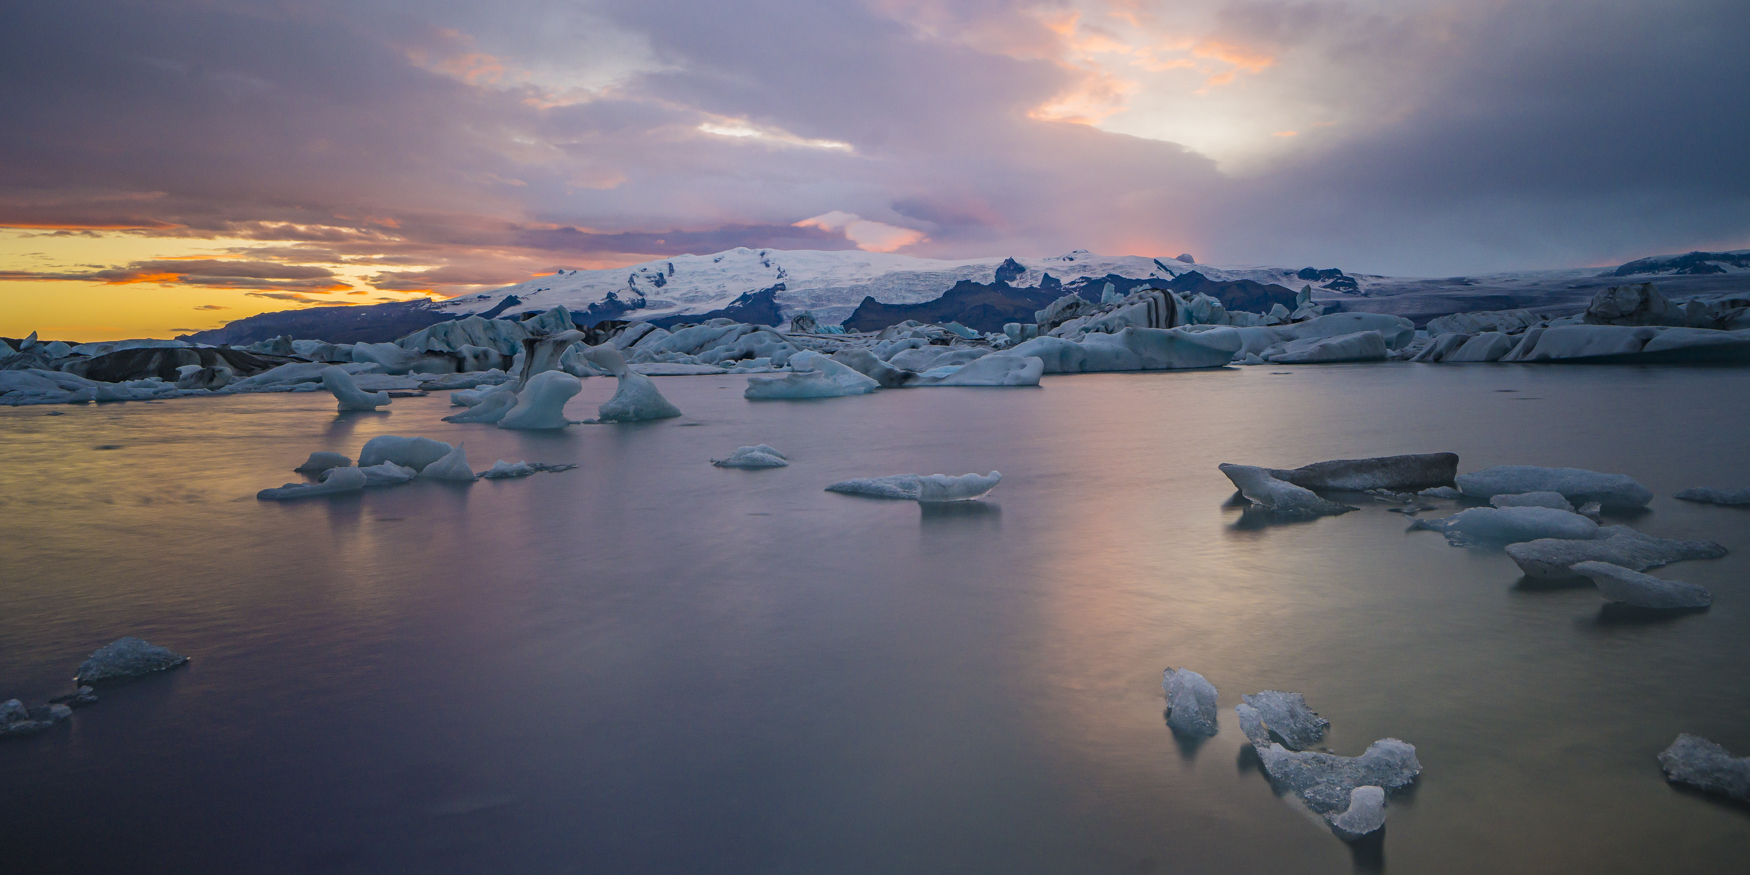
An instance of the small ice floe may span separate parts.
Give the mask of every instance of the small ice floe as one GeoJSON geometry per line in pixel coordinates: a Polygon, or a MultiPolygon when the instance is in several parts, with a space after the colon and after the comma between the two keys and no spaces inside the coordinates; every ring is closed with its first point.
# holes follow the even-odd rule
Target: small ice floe
{"type": "Polygon", "coordinates": [[[1457,487],[1467,496],[1478,499],[1488,499],[1501,494],[1520,494],[1534,492],[1557,492],[1572,502],[1599,501],[1604,508],[1629,509],[1644,507],[1652,498],[1652,492],[1626,475],[1608,474],[1573,468],[1549,468],[1534,466],[1497,466],[1455,477],[1457,487]]]}
{"type": "Polygon", "coordinates": [[[295,468],[293,472],[315,475],[333,468],[344,467],[349,467],[352,463],[351,459],[339,453],[324,451],[317,451],[311,453],[306,462],[295,468]]]}
{"type": "Polygon", "coordinates": [[[1724,747],[1697,735],[1682,733],[1658,758],[1665,775],[1669,781],[1742,802],[1750,802],[1750,757],[1732,757],[1724,747]]]}
{"type": "Polygon", "coordinates": [[[454,449],[450,444],[422,437],[406,437],[391,435],[382,435],[368,440],[361,450],[358,465],[363,468],[390,462],[419,471],[446,456],[454,449]]]}
{"type": "Polygon", "coordinates": [[[1597,523],[1576,513],[1545,507],[1469,508],[1444,518],[1429,520],[1416,520],[1411,523],[1411,529],[1425,529],[1441,532],[1454,546],[1487,545],[1501,546],[1541,539],[1588,540],[1596,537],[1599,529],[1597,523]]]}
{"type": "Polygon", "coordinates": [[[1448,486],[1442,486],[1419,490],[1418,495],[1425,498],[1444,499],[1459,499],[1464,497],[1464,494],[1455,488],[1448,486]]]}
{"type": "Polygon", "coordinates": [[[0,738],[32,735],[42,732],[71,717],[71,708],[65,704],[51,704],[28,709],[19,698],[0,702],[0,738]]]}
{"type": "Polygon", "coordinates": [[[1661,579],[1623,567],[1600,561],[1585,561],[1572,564],[1570,570],[1593,580],[1606,600],[1643,608],[1675,610],[1705,608],[1711,604],[1711,593],[1703,587],[1685,582],[1661,579]]]}
{"type": "Polygon", "coordinates": [[[74,678],[75,685],[83,685],[96,681],[136,677],[173,668],[187,663],[190,659],[161,646],[153,645],[139,638],[130,636],[121,638],[93,652],[77,669],[74,678]]]}
{"type": "MultiPolygon", "coordinates": [[[[496,421],[497,428],[521,430],[557,429],[566,427],[571,423],[564,415],[564,406],[568,400],[582,391],[582,384],[578,378],[559,370],[547,370],[530,377],[515,394],[515,404],[496,421]]],[[[622,377],[620,386],[624,389],[626,378],[622,377]]]]}
{"type": "MultiPolygon", "coordinates": [[[[1302,693],[1275,691],[1263,691],[1256,694],[1242,695],[1242,705],[1236,707],[1236,712],[1240,714],[1242,728],[1255,743],[1254,732],[1247,729],[1249,725],[1255,725],[1291,750],[1305,750],[1322,740],[1329,726],[1329,721],[1312,711],[1307,705],[1302,693]]],[[[1263,743],[1268,744],[1271,738],[1265,737],[1263,743]]]]}
{"type": "Polygon", "coordinates": [[[496,460],[492,467],[478,475],[484,479],[506,479],[523,477],[543,472],[559,472],[576,468],[577,464],[553,464],[523,461],[511,462],[496,460]]]}
{"type": "Polygon", "coordinates": [[[1348,807],[1340,813],[1327,814],[1326,818],[1333,831],[1345,841],[1354,842],[1382,828],[1385,822],[1385,790],[1379,786],[1365,785],[1351,789],[1348,807]]]}
{"type": "Polygon", "coordinates": [[[813,352],[803,352],[790,356],[788,362],[790,373],[768,376],[750,376],[744,397],[757,400],[776,399],[802,399],[836,397],[865,394],[877,390],[881,383],[847,365],[813,352]]]}
{"type": "Polygon", "coordinates": [[[365,392],[358,388],[351,374],[339,367],[330,366],[321,372],[321,381],[324,387],[336,397],[339,411],[372,411],[391,403],[390,395],[386,391],[378,392],[365,392]]]}
{"type": "Polygon", "coordinates": [[[1353,841],[1383,826],[1385,794],[1413,783],[1421,771],[1414,746],[1392,737],[1374,742],[1359,758],[1309,751],[1292,751],[1277,743],[1261,744],[1253,738],[1253,745],[1272,784],[1285,791],[1292,791],[1314,812],[1324,817],[1340,837],[1353,841]],[[1379,792],[1360,792],[1370,788],[1379,792]]]}
{"type": "Polygon", "coordinates": [[[1575,507],[1559,493],[1545,491],[1516,494],[1497,494],[1489,498],[1490,505],[1495,508],[1516,507],[1541,507],[1552,508],[1569,512],[1575,512],[1575,507]]]}
{"type": "Polygon", "coordinates": [[[710,460],[714,466],[726,468],[757,469],[783,467],[789,464],[785,455],[769,445],[762,444],[755,446],[741,446],[726,458],[710,460]]]}
{"type": "Polygon", "coordinates": [[[320,482],[314,484],[304,483],[286,484],[280,487],[261,490],[257,495],[258,500],[272,500],[276,501],[295,500],[358,491],[370,483],[362,468],[352,467],[332,468],[322,473],[320,482]]]}
{"type": "Polygon", "coordinates": [[[1208,737],[1217,734],[1218,693],[1215,687],[1200,673],[1181,667],[1164,671],[1162,684],[1169,710],[1166,724],[1177,734],[1195,737],[1208,737]]]}
{"type": "Polygon", "coordinates": [[[1684,560],[1720,558],[1728,552],[1723,546],[1707,541],[1685,541],[1657,538],[1624,526],[1599,527],[1596,538],[1590,540],[1540,539],[1507,545],[1506,551],[1527,577],[1548,580],[1568,580],[1584,576],[1571,569],[1578,563],[1589,561],[1602,562],[1636,571],[1642,571],[1684,560]]]}
{"type": "MultiPolygon", "coordinates": [[[[471,482],[477,479],[467,460],[463,443],[458,443],[454,449],[443,457],[422,469],[418,474],[421,478],[464,482],[471,482]]],[[[537,376],[537,380],[549,372],[567,376],[557,371],[549,371],[537,376]]]]}
{"type": "Polygon", "coordinates": [[[1730,490],[1707,487],[1695,487],[1676,493],[1674,497],[1682,500],[1723,505],[1750,505],[1750,488],[1730,490]]]}
{"type": "Polygon", "coordinates": [[[1323,499],[1310,490],[1276,478],[1265,468],[1224,463],[1218,466],[1219,470],[1230,479],[1243,496],[1252,503],[1272,511],[1279,515],[1309,517],[1345,513],[1356,508],[1323,499]]]}
{"type": "Polygon", "coordinates": [[[922,476],[914,474],[893,475],[887,477],[854,479],[828,485],[826,491],[890,499],[914,500],[925,503],[932,503],[971,500],[984,496],[996,487],[1002,478],[999,472],[993,471],[986,475],[968,474],[957,476],[937,474],[922,476]]]}

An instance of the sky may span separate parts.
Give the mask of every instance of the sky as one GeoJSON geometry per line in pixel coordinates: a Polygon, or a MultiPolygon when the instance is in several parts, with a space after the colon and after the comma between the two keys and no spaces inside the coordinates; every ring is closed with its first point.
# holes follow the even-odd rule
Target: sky
{"type": "Polygon", "coordinates": [[[568,268],[618,267],[668,255],[735,248],[854,249],[954,258],[1099,252],[1422,276],[1603,265],[1685,250],[1750,248],[1750,52],[1750,4],[1739,0],[1299,0],[1068,0],[1018,3],[999,0],[269,0],[55,1],[0,9],[0,335],[79,340],[186,333],[264,310],[461,295],[568,268]]]}

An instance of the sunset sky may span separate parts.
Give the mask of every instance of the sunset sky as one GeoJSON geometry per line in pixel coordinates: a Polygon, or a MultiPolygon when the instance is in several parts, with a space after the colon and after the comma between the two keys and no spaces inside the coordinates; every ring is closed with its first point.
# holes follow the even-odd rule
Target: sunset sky
{"type": "Polygon", "coordinates": [[[943,257],[1054,255],[1072,249],[1129,254],[1421,275],[1612,264],[1655,253],[1750,247],[1750,52],[1750,4],[1742,1],[1360,0],[1353,2],[1003,2],[999,0],[619,0],[58,2],[8,5],[0,21],[0,334],[76,340],[185,333],[267,309],[465,294],[565,268],[604,267],[737,246],[888,251],[943,257]]]}

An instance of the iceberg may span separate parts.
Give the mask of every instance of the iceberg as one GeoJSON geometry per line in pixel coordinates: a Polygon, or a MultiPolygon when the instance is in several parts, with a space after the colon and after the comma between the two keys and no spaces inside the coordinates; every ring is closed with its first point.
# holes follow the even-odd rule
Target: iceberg
{"type": "Polygon", "coordinates": [[[404,437],[392,435],[382,435],[368,440],[361,450],[358,465],[364,468],[387,462],[392,462],[418,471],[448,455],[454,449],[447,443],[420,437],[404,437]]]}
{"type": "Polygon", "coordinates": [[[1497,466],[1455,477],[1456,486],[1468,497],[1484,500],[1500,494],[1520,494],[1532,492],[1557,492],[1575,504],[1598,500],[1604,508],[1631,509],[1643,507],[1652,499],[1652,492],[1626,475],[1605,474],[1577,468],[1553,468],[1519,465],[1515,466],[1497,466]]]}
{"type": "Polygon", "coordinates": [[[349,467],[352,463],[351,459],[341,454],[327,451],[317,451],[311,453],[307,461],[295,468],[293,472],[315,475],[330,469],[340,467],[349,467]]]}
{"type": "Polygon", "coordinates": [[[1363,331],[1350,334],[1331,337],[1309,337],[1290,341],[1278,352],[1264,355],[1265,360],[1277,364],[1298,364],[1382,361],[1387,358],[1388,347],[1382,335],[1376,331],[1363,331]]]}
{"type": "MultiPolygon", "coordinates": [[[[558,370],[549,370],[535,374],[516,393],[514,406],[497,420],[497,428],[527,430],[564,428],[571,423],[564,415],[564,406],[569,399],[581,392],[582,384],[578,378],[558,370]]],[[[623,392],[626,378],[621,377],[621,388],[623,392]]]]}
{"type": "Polygon", "coordinates": [[[1163,686],[1169,709],[1167,721],[1169,727],[1177,734],[1195,737],[1213,736],[1218,733],[1217,710],[1218,691],[1203,675],[1181,667],[1163,671],[1163,686]]]}
{"type": "Polygon", "coordinates": [[[368,478],[359,467],[341,467],[328,470],[321,475],[321,481],[315,484],[301,483],[286,484],[281,487],[261,490],[257,495],[257,499],[278,501],[293,500],[358,491],[367,485],[368,478]]]}
{"type": "Polygon", "coordinates": [[[1325,815],[1335,834],[1346,841],[1356,841],[1383,827],[1385,820],[1385,791],[1382,787],[1367,785],[1351,789],[1348,808],[1340,813],[1325,815]]]}
{"type": "Polygon", "coordinates": [[[862,349],[846,349],[833,353],[833,360],[839,362],[876,381],[880,388],[898,388],[917,378],[915,373],[897,368],[879,358],[870,351],[862,349]]]}
{"type": "MultiPolygon", "coordinates": [[[[20,699],[12,699],[0,703],[0,737],[33,735],[42,732],[71,717],[72,711],[68,704],[56,703],[27,709],[20,699]]],[[[90,687],[79,688],[89,691],[90,687]]]]}
{"type": "MultiPolygon", "coordinates": [[[[677,417],[682,413],[663,397],[649,377],[630,370],[621,352],[608,343],[584,349],[582,356],[615,376],[618,382],[616,392],[612,398],[598,408],[599,420],[603,422],[626,422],[677,417]]],[[[684,329],[682,335],[693,329],[684,329]]]]}
{"type": "Polygon", "coordinates": [[[1039,385],[1044,366],[1043,361],[1037,357],[1024,357],[1003,353],[996,353],[981,357],[952,371],[944,376],[934,377],[925,374],[913,385],[924,386],[1014,387],[1039,385]]]}
{"type": "Polygon", "coordinates": [[[1697,487],[1678,492],[1674,497],[1682,500],[1723,505],[1743,505],[1750,504],[1750,488],[1731,490],[1703,487],[1697,487]]]}
{"type": "Polygon", "coordinates": [[[1682,541],[1657,538],[1623,526],[1600,527],[1594,540],[1541,539],[1507,545],[1506,552],[1529,578],[1549,580],[1566,580],[1582,577],[1572,569],[1575,564],[1588,561],[1598,561],[1638,571],[1642,571],[1684,560],[1720,558],[1728,552],[1720,545],[1706,541],[1682,541]]]}
{"type": "Polygon", "coordinates": [[[1453,483],[1459,457],[1452,453],[1429,453],[1318,462],[1295,469],[1265,469],[1270,476],[1306,489],[1363,491],[1372,489],[1405,490],[1448,487],[1453,483]]]}
{"type": "Polygon", "coordinates": [[[338,367],[331,366],[321,371],[321,381],[324,387],[336,397],[339,411],[373,411],[380,407],[390,405],[390,395],[386,392],[368,393],[360,390],[349,373],[338,367]]]}
{"type": "Polygon", "coordinates": [[[1697,735],[1682,733],[1658,758],[1662,769],[1669,781],[1742,802],[1750,802],[1750,757],[1734,757],[1723,747],[1697,735]]]}
{"type": "Polygon", "coordinates": [[[750,399],[797,399],[835,397],[865,394],[875,391],[880,385],[877,381],[842,363],[814,352],[804,352],[791,356],[789,360],[790,373],[779,376],[750,376],[743,396],[750,399]]]}
{"type": "Polygon", "coordinates": [[[1469,339],[1459,348],[1449,352],[1440,359],[1444,362],[1459,363],[1474,362],[1472,363],[1496,362],[1513,350],[1518,341],[1504,333],[1494,332],[1483,332],[1469,339]]]}
{"type": "Polygon", "coordinates": [[[1436,487],[1420,490],[1417,495],[1425,498],[1446,499],[1451,500],[1464,498],[1463,493],[1453,487],[1447,486],[1436,487]]]}
{"type": "Polygon", "coordinates": [[[1603,363],[1742,363],[1750,360],[1750,330],[1725,330],[1705,328],[1607,325],[1564,325],[1527,330],[1523,341],[1501,361],[1603,363]]]}
{"type": "Polygon", "coordinates": [[[473,482],[476,476],[469,465],[465,453],[464,444],[458,443],[452,451],[441,459],[427,466],[417,474],[423,478],[465,482],[473,482]]]}
{"type": "Polygon", "coordinates": [[[832,484],[826,487],[826,491],[890,499],[911,500],[928,503],[971,500],[979,498],[993,490],[1001,480],[1000,472],[993,471],[986,475],[970,474],[955,476],[937,474],[925,476],[913,474],[894,475],[886,477],[853,479],[832,484]]]}
{"type": "Polygon", "coordinates": [[[1130,327],[1111,334],[1090,334],[1078,341],[1046,336],[1023,342],[1006,351],[1008,355],[1040,358],[1045,374],[1223,367],[1231,361],[1243,343],[1236,329],[1220,327],[1199,331],[1183,328],[1163,329],[1130,327]]]}
{"type": "Polygon", "coordinates": [[[1441,519],[1411,521],[1411,529],[1425,529],[1440,532],[1455,546],[1476,545],[1506,545],[1543,539],[1586,540],[1597,537],[1599,528],[1594,521],[1576,513],[1545,507],[1471,508],[1441,519]]]}
{"type": "Polygon", "coordinates": [[[1711,605],[1711,594],[1701,586],[1679,581],[1665,580],[1613,564],[1597,561],[1582,561],[1571,566],[1570,570],[1593,580],[1604,598],[1636,607],[1656,609],[1685,609],[1704,608],[1711,605]]]}
{"type": "Polygon", "coordinates": [[[1373,742],[1359,758],[1309,751],[1296,752],[1274,743],[1256,749],[1266,773],[1274,785],[1298,793],[1317,814],[1328,815],[1343,811],[1350,805],[1352,792],[1358,787],[1371,786],[1387,791],[1399,789],[1415,781],[1421,770],[1414,746],[1393,737],[1373,742]]]}
{"type": "Polygon", "coordinates": [[[444,417],[442,421],[458,423],[498,423],[517,405],[518,395],[514,384],[504,383],[477,393],[465,390],[452,394],[452,405],[458,404],[470,408],[463,412],[444,417]]]}
{"type": "Polygon", "coordinates": [[[1245,498],[1252,503],[1284,516],[1316,516],[1346,513],[1356,508],[1325,500],[1310,490],[1273,477],[1267,469],[1251,466],[1223,463],[1218,466],[1219,470],[1230,479],[1245,498]]]}
{"type": "Polygon", "coordinates": [[[767,445],[762,444],[755,446],[741,446],[726,458],[710,460],[714,466],[726,468],[757,469],[783,467],[789,464],[784,454],[767,445]]]}
{"type": "Polygon", "coordinates": [[[1560,493],[1544,491],[1515,494],[1497,494],[1489,498],[1490,505],[1496,508],[1513,507],[1546,507],[1575,513],[1575,508],[1560,493]]]}
{"type": "Polygon", "coordinates": [[[82,685],[97,681],[136,677],[170,669],[187,663],[189,658],[135,637],[130,636],[121,638],[94,651],[76,670],[74,678],[75,685],[82,685]]]}
{"type": "MultiPolygon", "coordinates": [[[[1265,691],[1255,694],[1242,696],[1243,705],[1251,709],[1266,731],[1273,734],[1282,744],[1292,750],[1304,750],[1322,740],[1329,726],[1329,721],[1313,712],[1306,704],[1303,694],[1278,691],[1265,691]]],[[[1243,727],[1249,720],[1242,720],[1243,727]]]]}

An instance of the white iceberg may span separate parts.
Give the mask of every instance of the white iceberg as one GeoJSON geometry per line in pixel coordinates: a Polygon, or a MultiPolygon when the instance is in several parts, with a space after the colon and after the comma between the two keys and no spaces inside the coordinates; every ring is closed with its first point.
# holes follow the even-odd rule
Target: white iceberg
{"type": "Polygon", "coordinates": [[[1594,540],[1541,539],[1507,545],[1506,552],[1527,576],[1535,579],[1566,580],[1581,577],[1571,568],[1578,563],[1589,561],[1603,562],[1637,571],[1663,566],[1677,561],[1718,558],[1728,552],[1721,545],[1706,541],[1683,541],[1657,538],[1623,526],[1600,527],[1594,540]]]}
{"type": "Polygon", "coordinates": [[[1389,351],[1385,340],[1378,331],[1363,331],[1334,337],[1309,337],[1288,342],[1279,352],[1266,354],[1262,357],[1274,364],[1297,364],[1384,361],[1389,351]]]}
{"type": "Polygon", "coordinates": [[[358,465],[362,467],[369,467],[389,461],[418,471],[448,455],[454,448],[447,443],[420,437],[406,437],[391,435],[382,435],[369,440],[361,450],[358,465]]]}
{"type": "Polygon", "coordinates": [[[341,368],[332,366],[321,371],[321,383],[337,398],[339,411],[373,411],[380,407],[389,405],[391,399],[387,392],[368,393],[360,390],[355,383],[351,375],[341,368]]]}
{"type": "Polygon", "coordinates": [[[465,453],[464,444],[458,443],[452,451],[442,458],[428,465],[418,473],[422,478],[465,482],[473,482],[476,476],[469,465],[465,453]]]}
{"type": "Polygon", "coordinates": [[[1710,793],[1727,797],[1742,802],[1750,802],[1750,757],[1733,757],[1725,748],[1702,737],[1683,732],[1666,750],[1659,754],[1658,759],[1668,780],[1710,793]]]}
{"type": "Polygon", "coordinates": [[[836,397],[865,394],[875,391],[880,385],[877,381],[844,364],[817,353],[805,352],[791,356],[789,362],[790,372],[781,375],[749,377],[744,397],[751,399],[798,399],[836,397]]]}
{"type": "Polygon", "coordinates": [[[1017,356],[1006,353],[998,353],[984,356],[940,376],[923,375],[912,385],[923,386],[1009,387],[1038,386],[1044,369],[1043,360],[1033,356],[1017,356]]]}
{"type": "Polygon", "coordinates": [[[826,487],[826,491],[862,495],[879,498],[912,500],[929,503],[971,500],[979,498],[993,490],[1001,480],[1000,472],[993,471],[986,475],[970,474],[955,476],[937,474],[924,476],[913,474],[894,475],[880,478],[864,478],[838,482],[826,487]]]}
{"type": "Polygon", "coordinates": [[[1566,325],[1528,330],[1523,340],[1501,361],[1612,363],[1739,363],[1750,361],[1750,330],[1723,330],[1700,328],[1653,326],[1592,325],[1566,325]]]}
{"type": "Polygon", "coordinates": [[[1240,351],[1242,340],[1236,329],[1221,327],[1198,331],[1184,328],[1160,329],[1132,327],[1110,334],[1090,334],[1078,341],[1057,337],[1040,337],[1020,343],[1006,352],[1012,356],[1040,358],[1045,374],[1223,367],[1240,351]]]}
{"type": "Polygon", "coordinates": [[[1711,594],[1701,586],[1680,581],[1665,580],[1620,566],[1600,561],[1583,561],[1572,565],[1570,570],[1593,580],[1603,597],[1610,601],[1623,603],[1636,607],[1658,609],[1684,609],[1703,608],[1711,605],[1711,594]]]}
{"type": "Polygon", "coordinates": [[[584,349],[582,356],[616,377],[618,384],[614,396],[598,408],[598,419],[603,422],[626,422],[677,417],[682,413],[663,397],[649,377],[630,370],[621,352],[608,343],[584,349]]]}
{"type": "Polygon", "coordinates": [[[1319,516],[1345,513],[1356,508],[1325,500],[1310,490],[1276,478],[1265,468],[1224,463],[1218,466],[1245,498],[1252,503],[1284,516],[1319,516]]]}
{"type": "Polygon", "coordinates": [[[1471,508],[1441,519],[1418,519],[1411,523],[1411,529],[1425,529],[1440,532],[1454,545],[1506,545],[1543,539],[1586,540],[1597,537],[1599,528],[1596,522],[1579,514],[1547,507],[1471,508]]]}
{"type": "Polygon", "coordinates": [[[458,423],[483,423],[492,424],[500,422],[519,403],[515,384],[505,383],[478,392],[460,391],[453,394],[452,403],[470,408],[463,412],[444,417],[442,421],[458,423]]]}
{"type": "Polygon", "coordinates": [[[714,466],[726,468],[757,469],[783,467],[789,464],[784,454],[767,445],[762,444],[755,446],[741,446],[726,458],[710,460],[714,466]]]}
{"type": "Polygon", "coordinates": [[[1455,478],[1456,485],[1466,496],[1485,500],[1500,494],[1520,494],[1532,492],[1557,492],[1575,504],[1598,500],[1605,508],[1631,509],[1645,506],[1652,498],[1652,492],[1626,475],[1608,474],[1573,468],[1552,468],[1518,465],[1514,466],[1496,466],[1472,473],[1459,475],[1455,478]]]}
{"type": "Polygon", "coordinates": [[[324,451],[317,451],[311,453],[305,462],[293,470],[298,473],[315,475],[330,469],[340,467],[348,467],[352,465],[351,459],[339,453],[324,451]]]}
{"type": "Polygon", "coordinates": [[[280,487],[261,490],[257,495],[258,500],[284,501],[359,491],[367,485],[367,477],[360,468],[352,467],[332,468],[323,473],[320,482],[315,484],[303,483],[286,484],[280,487]]]}
{"type": "Polygon", "coordinates": [[[1217,734],[1218,693],[1215,687],[1200,673],[1182,667],[1164,671],[1162,684],[1169,710],[1167,721],[1169,727],[1177,734],[1196,737],[1205,737],[1217,734]]]}
{"type": "Polygon", "coordinates": [[[569,399],[581,392],[582,384],[578,378],[558,370],[549,370],[535,374],[517,391],[515,405],[496,421],[497,427],[504,429],[532,430],[564,428],[571,423],[564,415],[564,406],[569,399]]]}
{"type": "Polygon", "coordinates": [[[1674,497],[1682,500],[1723,505],[1743,505],[1750,504],[1750,488],[1729,490],[1706,487],[1697,487],[1678,492],[1674,497]]]}
{"type": "Polygon", "coordinates": [[[1573,512],[1576,508],[1558,492],[1531,492],[1516,494],[1497,494],[1489,498],[1490,505],[1497,508],[1510,507],[1544,507],[1573,512]]]}

